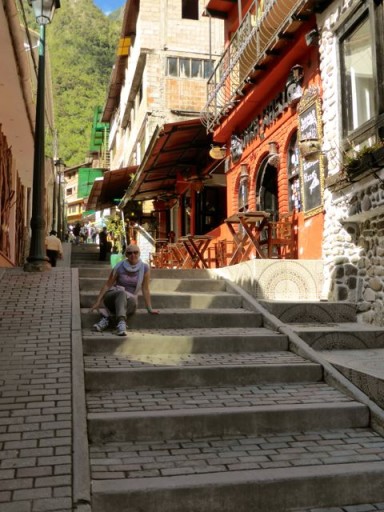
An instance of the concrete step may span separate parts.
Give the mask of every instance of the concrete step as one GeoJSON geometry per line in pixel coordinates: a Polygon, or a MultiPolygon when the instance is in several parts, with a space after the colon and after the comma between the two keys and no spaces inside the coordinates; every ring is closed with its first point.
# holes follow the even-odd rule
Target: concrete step
{"type": "MultiPolygon", "coordinates": [[[[207,293],[209,292],[192,292],[188,293],[184,292],[176,292],[172,291],[167,293],[155,292],[151,293],[151,300],[153,308],[159,309],[176,308],[204,309],[209,308],[227,309],[228,308],[241,308],[243,301],[240,295],[223,292],[207,293]]],[[[80,296],[80,305],[84,308],[90,308],[95,302],[99,292],[97,289],[90,291],[81,291],[80,296]]],[[[145,308],[145,303],[143,298],[140,294],[139,299],[139,308],[145,308]]]]}
{"type": "Polygon", "coordinates": [[[126,353],[117,355],[99,354],[84,356],[86,391],[97,390],[128,389],[135,387],[142,387],[167,388],[189,386],[205,386],[246,385],[257,383],[277,383],[318,382],[322,380],[323,374],[321,365],[309,362],[301,357],[289,352],[254,352],[256,353],[218,354],[149,354],[133,355],[126,353]]]}
{"type": "MultiPolygon", "coordinates": [[[[205,279],[177,279],[171,278],[167,279],[159,278],[155,278],[150,280],[150,288],[151,292],[215,292],[226,291],[226,286],[225,281],[221,280],[205,279]]],[[[89,278],[80,278],[79,281],[80,290],[90,291],[95,290],[99,291],[105,283],[105,279],[93,277],[89,278]]]]}
{"type": "MultiPolygon", "coordinates": [[[[215,278],[214,271],[203,269],[152,269],[150,271],[151,278],[174,279],[210,279],[215,278]]],[[[111,270],[110,262],[96,262],[98,263],[91,262],[88,264],[85,262],[79,262],[79,276],[84,277],[107,278],[111,270]]]]}
{"type": "Polygon", "coordinates": [[[290,327],[309,345],[316,350],[370,349],[377,348],[384,348],[384,328],[365,324],[344,322],[346,323],[312,324],[308,323],[304,324],[291,324],[290,327]]]}
{"type": "Polygon", "coordinates": [[[240,511],[269,512],[286,512],[294,509],[314,507],[328,507],[384,501],[384,487],[381,482],[384,469],[383,439],[368,428],[347,428],[341,429],[285,432],[274,434],[203,437],[196,439],[163,440],[155,442],[134,441],[123,443],[111,443],[90,446],[92,482],[92,508],[93,512],[209,512],[233,512],[234,508],[240,511]]]}
{"type": "Polygon", "coordinates": [[[370,350],[335,350],[322,352],[323,356],[349,380],[359,388],[380,407],[384,409],[384,349],[372,349],[370,350]]]}
{"type": "Polygon", "coordinates": [[[227,353],[281,351],[288,350],[288,341],[286,336],[276,333],[261,327],[254,328],[238,328],[192,329],[186,330],[185,334],[170,329],[138,331],[129,331],[128,336],[124,338],[119,337],[108,331],[101,333],[96,333],[89,331],[83,331],[83,350],[85,354],[105,353],[122,354],[127,353],[132,355],[141,354],[162,354],[227,353]]]}
{"type": "Polygon", "coordinates": [[[259,300],[260,304],[264,306],[268,311],[285,323],[298,323],[302,324],[307,322],[312,323],[325,324],[339,322],[356,322],[356,305],[349,302],[323,302],[279,301],[259,300]]]}
{"type": "Polygon", "coordinates": [[[193,438],[199,437],[203,431],[205,436],[242,435],[260,435],[288,431],[350,427],[367,427],[369,422],[369,413],[368,408],[346,397],[336,390],[322,383],[313,383],[307,384],[298,383],[289,385],[263,385],[177,388],[167,389],[148,389],[132,388],[128,390],[102,391],[98,393],[88,393],[87,399],[88,421],[88,434],[92,443],[149,440],[193,438]]]}
{"type": "MultiPolygon", "coordinates": [[[[138,309],[136,313],[128,320],[129,329],[176,329],[199,328],[203,326],[206,328],[231,327],[262,327],[262,318],[261,314],[241,309],[226,309],[225,315],[221,309],[212,308],[203,310],[173,309],[161,310],[159,315],[152,315],[147,313],[147,311],[138,309]]],[[[100,315],[96,312],[91,312],[87,309],[83,308],[81,310],[82,327],[85,329],[89,328],[100,319],[100,315]]]]}

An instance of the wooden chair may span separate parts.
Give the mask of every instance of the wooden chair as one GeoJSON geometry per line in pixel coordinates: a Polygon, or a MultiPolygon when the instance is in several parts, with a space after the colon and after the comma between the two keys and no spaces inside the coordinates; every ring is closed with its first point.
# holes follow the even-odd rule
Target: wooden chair
{"type": "Polygon", "coordinates": [[[234,248],[234,242],[223,239],[216,242],[214,247],[215,251],[215,257],[216,267],[219,268],[227,266],[233,254],[234,248]]]}
{"type": "Polygon", "coordinates": [[[296,245],[294,223],[289,217],[284,217],[279,220],[268,223],[268,236],[261,243],[262,246],[266,247],[267,251],[267,258],[277,258],[284,259],[297,257],[295,249],[296,245]]]}

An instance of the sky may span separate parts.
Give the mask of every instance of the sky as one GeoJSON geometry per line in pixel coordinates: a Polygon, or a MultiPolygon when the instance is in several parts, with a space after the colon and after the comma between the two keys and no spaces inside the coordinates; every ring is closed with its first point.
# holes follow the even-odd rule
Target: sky
{"type": "Polygon", "coordinates": [[[105,14],[109,14],[110,12],[114,11],[120,7],[125,3],[125,0],[94,0],[95,5],[101,9],[105,14]]]}

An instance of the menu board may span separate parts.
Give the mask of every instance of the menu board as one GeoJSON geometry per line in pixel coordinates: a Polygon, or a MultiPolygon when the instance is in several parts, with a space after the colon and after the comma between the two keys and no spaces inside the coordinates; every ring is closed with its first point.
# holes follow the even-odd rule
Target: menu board
{"type": "Polygon", "coordinates": [[[301,167],[302,199],[302,205],[305,216],[313,215],[314,214],[321,210],[323,199],[323,194],[322,163],[320,159],[311,161],[308,161],[302,158],[301,167]]]}
{"type": "Polygon", "coordinates": [[[307,108],[302,110],[299,116],[299,126],[300,140],[319,140],[320,138],[318,116],[317,100],[312,103],[307,108]]]}
{"type": "MultiPolygon", "coordinates": [[[[305,218],[316,214],[322,210],[324,181],[324,161],[323,156],[320,151],[309,156],[304,154],[300,154],[300,170],[302,201],[302,207],[305,218]]],[[[298,110],[299,140],[302,143],[306,141],[311,141],[321,143],[322,134],[321,125],[321,113],[320,100],[312,95],[308,98],[304,98],[298,110]]]]}

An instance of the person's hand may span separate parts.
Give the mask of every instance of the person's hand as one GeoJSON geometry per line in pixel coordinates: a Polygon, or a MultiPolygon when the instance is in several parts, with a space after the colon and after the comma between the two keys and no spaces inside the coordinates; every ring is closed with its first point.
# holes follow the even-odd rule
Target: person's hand
{"type": "Polygon", "coordinates": [[[148,308],[147,306],[147,310],[149,314],[159,314],[160,312],[159,310],[155,310],[151,308],[148,308]]]}
{"type": "Polygon", "coordinates": [[[99,309],[100,308],[100,304],[97,302],[93,304],[90,309],[90,312],[92,312],[99,309]]]}

